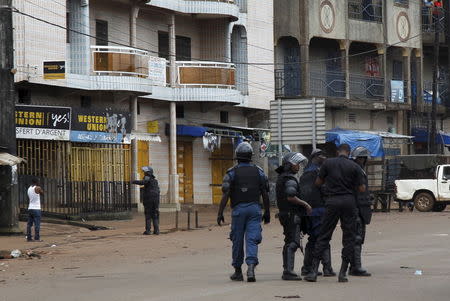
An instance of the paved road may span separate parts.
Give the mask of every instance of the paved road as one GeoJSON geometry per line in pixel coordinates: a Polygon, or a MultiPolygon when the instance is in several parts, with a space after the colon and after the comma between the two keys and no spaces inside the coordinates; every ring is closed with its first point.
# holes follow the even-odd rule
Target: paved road
{"type": "MultiPolygon", "coordinates": [[[[40,260],[22,260],[15,264],[9,260],[10,269],[0,274],[0,301],[21,300],[134,300],[196,300],[284,300],[280,297],[300,296],[299,300],[384,300],[428,300],[450,300],[450,212],[425,214],[405,213],[376,214],[369,230],[364,258],[367,267],[374,276],[370,278],[351,278],[348,284],[337,283],[337,278],[319,278],[318,283],[296,282],[285,282],[281,280],[281,259],[280,254],[282,242],[281,228],[276,220],[269,226],[264,228],[264,241],[260,248],[261,263],[257,268],[257,283],[235,283],[228,280],[230,257],[230,242],[226,240],[228,227],[206,229],[190,232],[181,232],[145,239],[139,236],[131,237],[119,237],[81,242],[47,250],[47,255],[40,260]],[[414,275],[416,270],[423,270],[422,276],[414,275]]],[[[340,230],[334,235],[333,248],[334,269],[339,269],[340,230]]]]}

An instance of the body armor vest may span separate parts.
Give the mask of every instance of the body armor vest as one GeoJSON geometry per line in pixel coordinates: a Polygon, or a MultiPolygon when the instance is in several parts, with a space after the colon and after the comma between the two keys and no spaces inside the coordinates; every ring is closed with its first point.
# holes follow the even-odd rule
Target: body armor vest
{"type": "Polygon", "coordinates": [[[258,167],[254,166],[238,166],[233,168],[234,174],[234,178],[231,187],[231,192],[230,196],[231,200],[231,207],[235,207],[238,203],[247,203],[254,202],[259,203],[261,191],[260,192],[261,180],[258,167]]]}

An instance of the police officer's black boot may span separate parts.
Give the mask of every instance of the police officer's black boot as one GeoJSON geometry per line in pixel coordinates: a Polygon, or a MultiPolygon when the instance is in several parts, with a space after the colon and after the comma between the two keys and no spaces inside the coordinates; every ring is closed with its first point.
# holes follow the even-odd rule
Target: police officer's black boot
{"type": "Polygon", "coordinates": [[[310,272],[304,277],[305,280],[309,282],[315,282],[317,281],[318,271],[320,260],[317,258],[313,258],[312,264],[312,268],[310,272]]]}
{"type": "Polygon", "coordinates": [[[301,276],[305,276],[310,273],[312,269],[313,253],[313,248],[308,247],[308,244],[307,244],[305,249],[303,265],[301,269],[301,276]]]}
{"type": "Polygon", "coordinates": [[[295,260],[295,252],[293,249],[287,248],[286,255],[286,264],[282,275],[282,279],[284,280],[295,281],[299,281],[303,279],[294,272],[295,260]]]}
{"type": "Polygon", "coordinates": [[[322,258],[323,270],[323,276],[326,277],[332,277],[336,276],[336,274],[333,270],[331,262],[331,251],[329,247],[324,253],[322,258]]]}
{"type": "Polygon", "coordinates": [[[235,267],[235,271],[230,277],[231,280],[234,281],[243,281],[243,276],[241,267],[235,267]]]}
{"type": "Polygon", "coordinates": [[[338,282],[348,282],[348,279],[346,275],[348,269],[349,263],[349,261],[343,259],[342,262],[341,268],[338,277],[338,282]]]}
{"type": "Polygon", "coordinates": [[[152,232],[156,235],[159,235],[160,234],[159,225],[159,217],[155,217],[153,218],[153,222],[154,232],[152,232]]]}
{"type": "Polygon", "coordinates": [[[366,270],[362,268],[361,259],[361,257],[362,245],[355,245],[354,250],[355,248],[354,258],[354,262],[350,269],[349,274],[353,276],[369,277],[372,275],[366,271],[366,270]]]}
{"type": "Polygon", "coordinates": [[[255,282],[256,280],[255,276],[255,272],[254,270],[256,265],[254,264],[250,264],[248,265],[247,274],[247,282],[255,282]]]}
{"type": "Polygon", "coordinates": [[[151,218],[147,218],[147,215],[145,218],[145,232],[144,230],[143,235],[150,235],[151,233],[151,218]]]}

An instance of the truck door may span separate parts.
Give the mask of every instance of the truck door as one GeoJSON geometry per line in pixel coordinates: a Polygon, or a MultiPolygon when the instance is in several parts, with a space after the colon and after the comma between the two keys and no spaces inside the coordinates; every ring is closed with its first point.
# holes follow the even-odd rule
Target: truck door
{"type": "Polygon", "coordinates": [[[438,169],[438,175],[437,179],[438,183],[438,199],[442,201],[446,200],[450,200],[450,165],[445,165],[443,166],[439,166],[438,169]]]}

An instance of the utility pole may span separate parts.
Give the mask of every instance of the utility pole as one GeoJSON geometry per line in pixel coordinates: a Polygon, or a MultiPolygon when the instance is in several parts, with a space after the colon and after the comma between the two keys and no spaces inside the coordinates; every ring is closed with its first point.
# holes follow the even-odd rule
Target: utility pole
{"type": "MultiPolygon", "coordinates": [[[[5,151],[16,156],[15,110],[15,97],[14,76],[13,72],[14,62],[12,11],[12,0],[0,0],[0,147],[2,152],[5,151]]],[[[13,185],[13,168],[10,166],[0,166],[0,234],[16,234],[20,233],[18,225],[18,214],[17,185],[13,185]]]]}
{"type": "Polygon", "coordinates": [[[436,141],[436,133],[437,105],[438,83],[439,56],[439,48],[440,44],[439,41],[441,28],[440,19],[442,12],[441,10],[438,10],[436,16],[438,17],[434,21],[434,30],[435,28],[434,34],[435,34],[434,38],[433,75],[433,90],[432,101],[431,118],[430,137],[429,141],[430,149],[429,148],[430,153],[434,154],[437,152],[436,141]]]}

